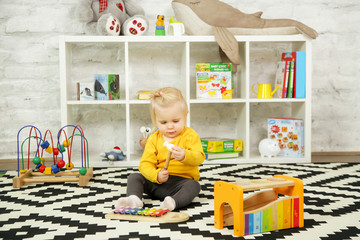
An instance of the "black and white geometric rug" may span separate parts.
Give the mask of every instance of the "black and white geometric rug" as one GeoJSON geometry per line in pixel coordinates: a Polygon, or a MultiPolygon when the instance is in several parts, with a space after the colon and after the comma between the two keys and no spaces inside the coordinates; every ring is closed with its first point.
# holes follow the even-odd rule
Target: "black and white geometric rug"
{"type": "MultiPolygon", "coordinates": [[[[105,219],[105,215],[110,212],[114,201],[126,193],[126,177],[137,169],[133,168],[95,168],[93,177],[87,187],[78,187],[78,183],[49,183],[27,184],[19,189],[12,188],[12,178],[18,173],[9,170],[0,180],[0,239],[89,239],[93,240],[108,239],[156,239],[163,240],[168,239],[195,240],[245,239],[268,240],[278,239],[295,240],[311,239],[328,240],[360,239],[360,164],[352,163],[313,163],[309,164],[288,164],[266,165],[249,164],[243,165],[204,165],[200,167],[201,177],[200,182],[202,189],[199,195],[189,207],[180,210],[190,214],[190,220],[180,223],[161,223],[112,220],[105,219]],[[276,174],[286,175],[302,179],[304,183],[304,214],[305,224],[304,228],[296,228],[234,238],[232,226],[220,230],[214,227],[213,188],[215,181],[220,180],[232,182],[247,179],[267,178],[276,174]]],[[[159,200],[153,201],[144,195],[144,202],[147,207],[157,207],[161,204],[159,200]]]]}

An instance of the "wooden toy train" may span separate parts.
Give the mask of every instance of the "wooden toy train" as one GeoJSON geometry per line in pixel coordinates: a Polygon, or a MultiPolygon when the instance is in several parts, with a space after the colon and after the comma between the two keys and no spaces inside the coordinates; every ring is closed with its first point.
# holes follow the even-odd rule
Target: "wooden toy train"
{"type": "Polygon", "coordinates": [[[274,178],[250,180],[246,180],[239,182],[231,183],[220,181],[216,182],[214,188],[214,209],[215,227],[221,229],[225,226],[234,225],[234,236],[241,236],[258,233],[283,229],[289,228],[304,227],[304,211],[303,184],[300,179],[275,174],[274,178]],[[272,190],[262,191],[256,193],[243,200],[243,192],[262,189],[273,188],[272,190]],[[288,195],[279,199],[279,194],[288,195]]]}

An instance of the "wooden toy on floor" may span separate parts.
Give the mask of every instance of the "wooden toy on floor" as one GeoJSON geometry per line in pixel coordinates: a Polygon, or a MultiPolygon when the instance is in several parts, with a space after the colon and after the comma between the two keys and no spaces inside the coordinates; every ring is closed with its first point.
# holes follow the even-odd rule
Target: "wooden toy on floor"
{"type": "Polygon", "coordinates": [[[274,175],[274,177],[267,179],[245,180],[238,182],[231,183],[222,181],[215,182],[214,191],[214,212],[215,228],[221,229],[225,226],[234,225],[234,236],[241,236],[258,233],[283,229],[289,228],[304,227],[304,209],[303,182],[299,179],[281,175],[274,175]],[[243,192],[261,189],[272,188],[272,190],[262,191],[255,193],[243,200],[243,192]],[[287,197],[278,198],[278,194],[286,195],[287,197]]]}
{"type": "Polygon", "coordinates": [[[131,208],[121,207],[121,208],[114,210],[106,215],[105,214],[105,218],[110,219],[126,220],[139,221],[151,222],[168,223],[174,223],[181,222],[185,221],[189,219],[189,214],[182,212],[171,212],[167,209],[145,208],[146,209],[140,208],[131,208]]]}
{"type": "Polygon", "coordinates": [[[60,129],[57,136],[57,145],[54,146],[53,138],[50,130],[46,130],[44,140],[40,131],[37,127],[28,124],[20,129],[17,135],[17,142],[18,174],[13,179],[13,188],[20,188],[24,183],[55,182],[78,182],[80,186],[86,186],[93,175],[93,169],[89,167],[88,143],[80,126],[67,125],[60,129]],[[73,136],[80,136],[81,138],[80,144],[81,148],[81,163],[82,165],[79,171],[63,171],[65,166],[67,170],[71,170],[74,166],[73,162],[71,162],[71,156],[73,140],[73,136]],[[30,169],[30,142],[31,138],[36,138],[36,146],[35,157],[31,160],[35,165],[35,169],[30,169]],[[24,164],[23,149],[24,142],[28,140],[28,163],[26,168],[24,164]],[[21,147],[19,140],[21,131],[26,128],[30,128],[29,136],[22,142],[21,147]],[[45,158],[43,156],[44,150],[52,156],[53,163],[50,168],[44,165],[52,162],[45,162],[45,158]],[[74,127],[73,134],[68,138],[64,129],[67,127],[74,127]],[[68,163],[66,164],[64,160],[64,153],[67,148],[68,163]],[[49,133],[51,145],[46,139],[47,134],[49,133]],[[60,139],[64,135],[64,140],[61,145],[60,139]],[[22,165],[20,168],[20,154],[21,153],[22,165]],[[59,153],[61,153],[61,159],[58,160],[59,153]],[[80,134],[74,134],[77,129],[80,134]],[[32,130],[34,130],[34,136],[32,136],[32,130]],[[40,145],[42,149],[40,154],[40,145]],[[85,150],[87,154],[84,154],[85,150]]]}

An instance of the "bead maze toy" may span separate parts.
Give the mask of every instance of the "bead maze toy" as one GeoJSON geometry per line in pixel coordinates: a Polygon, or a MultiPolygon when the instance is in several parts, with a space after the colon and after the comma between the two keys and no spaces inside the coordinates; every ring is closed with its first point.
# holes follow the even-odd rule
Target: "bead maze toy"
{"type": "Polygon", "coordinates": [[[189,219],[189,214],[182,212],[171,212],[167,209],[145,208],[133,208],[121,207],[118,209],[114,210],[106,215],[105,214],[105,218],[110,219],[126,220],[139,221],[151,222],[168,223],[174,223],[181,222],[185,221],[189,219]]]}
{"type": "Polygon", "coordinates": [[[231,183],[220,181],[215,182],[214,191],[214,212],[215,228],[221,229],[225,226],[234,225],[234,236],[240,236],[289,228],[304,227],[304,209],[303,182],[299,179],[281,175],[274,175],[274,177],[267,179],[245,180],[239,182],[231,183]],[[254,194],[243,200],[243,192],[257,190],[271,188],[273,190],[261,191],[254,194]],[[278,194],[286,195],[286,197],[279,198],[278,194]]]}
{"type": "Polygon", "coordinates": [[[88,143],[81,126],[67,125],[60,129],[57,135],[57,144],[55,147],[51,131],[47,130],[43,139],[40,130],[36,127],[28,124],[20,129],[17,135],[17,175],[13,179],[13,188],[21,188],[24,183],[55,182],[78,182],[80,186],[86,186],[93,175],[93,169],[89,167],[88,143]],[[74,166],[73,162],[71,162],[71,156],[74,136],[80,136],[81,140],[80,144],[81,148],[81,163],[82,165],[79,171],[64,171],[67,170],[72,170],[74,166]],[[35,169],[30,169],[30,151],[31,153],[30,145],[31,139],[36,139],[36,146],[35,157],[31,160],[35,165],[35,169]],[[49,167],[46,167],[45,163],[45,159],[43,156],[44,150],[48,153],[52,155],[53,164],[49,167]],[[20,134],[24,128],[30,128],[29,135],[22,143],[20,147],[20,134]],[[23,146],[26,141],[28,141],[28,157],[27,168],[25,168],[23,146]],[[64,129],[68,127],[74,127],[72,135],[68,138],[64,129]],[[64,152],[67,150],[68,163],[66,164],[64,160],[64,152]],[[20,152],[21,154],[22,165],[20,170],[20,152]],[[45,139],[49,135],[51,144],[45,139]],[[63,144],[60,143],[60,139],[64,139],[63,144]],[[80,134],[74,134],[77,129],[80,134]],[[61,153],[61,160],[57,159],[61,153]],[[34,129],[34,135],[31,134],[34,129]],[[84,154],[84,150],[86,150],[86,155],[84,154]],[[41,147],[41,154],[39,148],[41,147]]]}

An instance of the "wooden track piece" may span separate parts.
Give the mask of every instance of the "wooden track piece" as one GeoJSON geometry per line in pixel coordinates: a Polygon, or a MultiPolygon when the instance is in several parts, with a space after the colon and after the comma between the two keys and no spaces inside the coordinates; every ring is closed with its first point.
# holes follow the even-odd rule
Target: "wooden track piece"
{"type": "Polygon", "coordinates": [[[87,168],[87,173],[84,175],[79,175],[81,174],[77,171],[69,171],[61,172],[54,174],[55,173],[50,174],[46,174],[38,172],[33,172],[32,168],[23,173],[22,172],[18,178],[17,176],[13,178],[13,188],[20,188],[22,187],[24,183],[43,183],[47,182],[51,183],[60,182],[78,182],[80,187],[81,186],[86,186],[90,180],[93,176],[93,168],[87,168]]]}
{"type": "Polygon", "coordinates": [[[120,214],[114,213],[113,211],[105,215],[105,218],[110,219],[124,220],[135,221],[153,222],[166,223],[174,223],[186,221],[189,219],[189,215],[187,213],[181,212],[169,212],[159,217],[144,216],[128,214],[120,214]]]}

